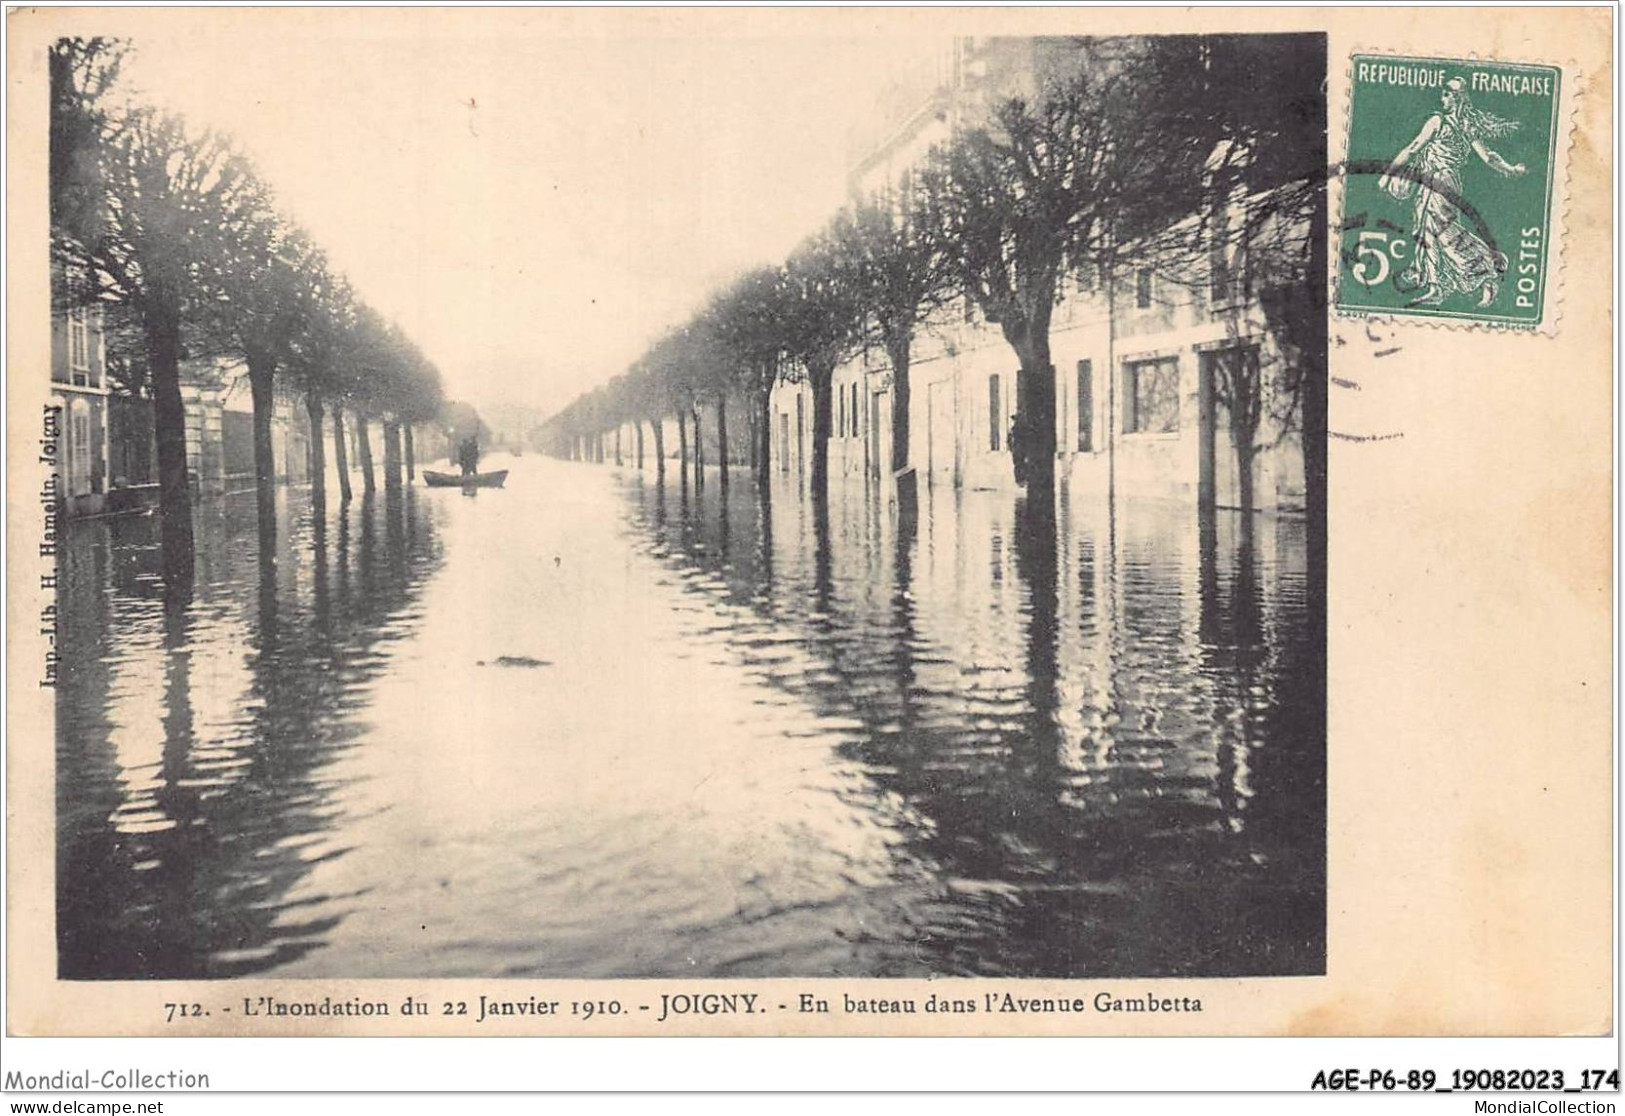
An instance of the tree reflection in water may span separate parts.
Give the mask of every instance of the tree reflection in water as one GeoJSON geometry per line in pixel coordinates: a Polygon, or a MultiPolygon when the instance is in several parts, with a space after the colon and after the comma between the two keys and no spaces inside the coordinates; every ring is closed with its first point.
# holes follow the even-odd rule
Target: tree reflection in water
{"type": "Polygon", "coordinates": [[[305,902],[326,912],[306,919],[287,896],[316,864],[345,854],[326,766],[355,740],[358,727],[339,713],[359,698],[386,663],[378,645],[406,631],[400,615],[440,558],[434,533],[412,515],[413,493],[398,494],[386,514],[386,564],[374,552],[376,508],[371,497],[328,513],[331,522],[312,523],[303,506],[281,506],[282,528],[268,547],[254,546],[253,503],[228,498],[215,521],[200,524],[195,579],[189,584],[163,579],[153,518],[126,518],[74,525],[62,560],[63,639],[72,674],[58,692],[58,969],[64,978],[220,978],[272,968],[317,947],[355,895],[326,895],[305,902]],[[351,576],[351,518],[360,524],[359,591],[351,576]]]}
{"type": "MultiPolygon", "coordinates": [[[[1324,969],[1324,712],[1313,650],[1324,629],[1307,611],[1302,524],[1281,518],[1241,531],[1233,518],[1199,528],[1193,513],[1173,507],[1101,507],[1063,495],[1059,514],[1003,494],[924,490],[915,513],[885,506],[854,477],[823,501],[781,482],[770,499],[732,504],[728,517],[752,522],[760,543],[749,556],[722,554],[718,513],[706,508],[660,549],[666,561],[722,578],[729,601],[751,603],[759,623],[797,630],[817,669],[764,670],[764,677],[837,718],[855,718],[864,727],[839,748],[866,771],[868,790],[851,798],[852,809],[888,817],[894,833],[892,928],[873,930],[877,975],[929,972],[1055,976],[1308,973],[1324,969]],[[967,558],[979,551],[991,557],[981,577],[967,558]],[[811,514],[811,531],[795,530],[802,508],[811,514]]],[[[734,640],[746,652],[768,638],[740,623],[734,640]]],[[[711,594],[710,579],[690,578],[689,591],[711,594]]],[[[640,504],[657,499],[645,481],[635,489],[640,504]]]]}
{"type": "Polygon", "coordinates": [[[224,501],[201,517],[195,581],[166,589],[153,522],[132,518],[74,525],[62,563],[64,680],[58,695],[58,918],[62,975],[86,978],[276,975],[1110,975],[1304,973],[1324,968],[1325,839],[1324,646],[1300,522],[1260,517],[1249,533],[1222,515],[1204,526],[1182,507],[1099,504],[1074,491],[1047,515],[1006,494],[927,488],[896,510],[885,484],[852,476],[815,501],[793,479],[701,486],[579,465],[538,463],[533,482],[492,500],[391,490],[332,508],[319,525],[295,499],[263,564],[256,555],[252,501],[224,501]],[[496,653],[532,656],[535,674],[475,663],[496,653]],[[429,694],[452,678],[454,698],[429,694]]]}

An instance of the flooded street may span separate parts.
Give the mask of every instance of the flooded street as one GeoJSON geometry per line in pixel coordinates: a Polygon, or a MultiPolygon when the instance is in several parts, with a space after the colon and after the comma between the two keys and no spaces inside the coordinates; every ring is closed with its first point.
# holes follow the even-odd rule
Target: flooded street
{"type": "Polygon", "coordinates": [[[767,507],[742,468],[725,491],[714,468],[699,493],[668,476],[522,456],[503,491],[413,490],[356,501],[313,523],[306,491],[282,489],[276,565],[259,562],[252,493],[204,504],[198,519],[197,585],[186,598],[165,600],[154,516],[74,523],[62,561],[62,683],[58,693],[58,937],[65,978],[527,976],[1280,975],[1324,970],[1325,774],[1322,633],[1306,599],[1305,536],[1298,520],[1261,516],[1250,539],[1227,512],[1205,533],[1188,506],[1061,499],[1056,523],[1032,531],[1013,493],[923,489],[916,524],[855,478],[834,478],[827,510],[777,476],[767,507]]]}

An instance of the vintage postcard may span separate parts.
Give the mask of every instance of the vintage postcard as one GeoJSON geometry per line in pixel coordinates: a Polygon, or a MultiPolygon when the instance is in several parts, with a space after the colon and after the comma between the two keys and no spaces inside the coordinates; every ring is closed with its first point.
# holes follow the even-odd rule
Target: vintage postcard
{"type": "Polygon", "coordinates": [[[1604,1035],[1612,1020],[1611,10],[1209,9],[13,9],[8,18],[7,1033],[15,1036],[1604,1035]]]}

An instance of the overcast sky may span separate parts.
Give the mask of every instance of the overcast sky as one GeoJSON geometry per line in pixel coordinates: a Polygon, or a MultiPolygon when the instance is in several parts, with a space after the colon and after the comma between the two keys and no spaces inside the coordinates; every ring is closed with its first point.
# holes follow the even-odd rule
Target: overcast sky
{"type": "Polygon", "coordinates": [[[478,35],[428,34],[399,20],[383,33],[351,21],[340,36],[302,29],[141,37],[127,77],[147,98],[234,133],[278,192],[283,208],[308,228],[366,300],[402,325],[440,366],[450,395],[473,400],[527,402],[549,411],[619,372],[665,329],[682,322],[709,292],[748,266],[778,261],[844,200],[848,128],[874,115],[877,94],[898,62],[944,46],[915,40],[559,38],[515,22],[513,34],[499,34],[502,13],[488,13],[478,35]]]}

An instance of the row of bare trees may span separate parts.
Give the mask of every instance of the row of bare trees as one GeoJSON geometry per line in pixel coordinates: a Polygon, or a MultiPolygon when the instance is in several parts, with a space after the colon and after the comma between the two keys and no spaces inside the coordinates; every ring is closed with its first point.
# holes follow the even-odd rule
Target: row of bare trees
{"type": "Polygon", "coordinates": [[[307,234],[278,210],[270,187],[227,136],[193,130],[178,116],[114,95],[130,46],[120,40],[61,39],[50,48],[51,121],[50,186],[54,310],[99,306],[108,324],[118,388],[153,400],[165,568],[172,578],[190,579],[194,552],[181,367],[183,360],[226,359],[246,366],[252,395],[255,469],[262,553],[269,559],[275,532],[272,420],[277,396],[301,399],[310,419],[312,498],[317,517],[326,510],[324,422],[329,413],[342,499],[352,498],[345,432],[346,413],[356,425],[365,490],[376,487],[369,426],[383,423],[386,487],[400,485],[400,463],[412,472],[411,425],[434,420],[444,404],[438,370],[403,332],[362,302],[307,234]]]}
{"type": "Polygon", "coordinates": [[[1016,440],[1025,450],[1028,504],[1054,505],[1056,379],[1050,352],[1051,317],[1070,279],[1088,283],[1105,301],[1112,322],[1120,287],[1144,267],[1195,289],[1212,286],[1223,269],[1243,266],[1282,355],[1270,369],[1244,361],[1216,361],[1214,392],[1229,416],[1231,439],[1246,474],[1261,445],[1264,409],[1275,408],[1278,426],[1302,432],[1311,501],[1323,490],[1325,427],[1325,182],[1324,47],[1301,36],[1164,36],[1051,41],[1052,53],[1069,61],[1033,95],[1004,98],[980,121],[961,126],[897,184],[842,211],[779,266],[751,272],[717,295],[688,323],[659,341],[623,375],[554,416],[545,430],[554,451],[567,454],[625,422],[651,425],[662,472],[661,420],[675,415],[688,467],[686,417],[697,435],[702,407],[713,402],[721,422],[728,397],[747,403],[752,462],[765,473],[769,454],[768,397],[778,378],[805,379],[813,391],[812,491],[825,491],[835,369],[865,349],[883,353],[892,373],[892,470],[908,466],[911,348],[922,330],[970,308],[999,330],[1020,363],[1016,440]]]}
{"type": "Polygon", "coordinates": [[[623,374],[551,418],[545,430],[555,452],[568,455],[587,445],[587,454],[600,458],[602,433],[623,424],[635,425],[640,445],[646,423],[655,441],[656,470],[663,476],[665,466],[664,419],[677,418],[680,463],[686,475],[692,461],[696,483],[703,483],[702,432],[706,412],[715,413],[721,484],[728,484],[728,401],[745,413],[751,468],[765,482],[770,459],[770,394],[780,378],[805,379],[814,390],[812,479],[816,492],[826,488],[828,440],[832,432],[832,386],[836,369],[868,347],[888,353],[897,397],[892,468],[904,468],[907,454],[907,383],[910,351],[915,332],[954,296],[953,259],[920,210],[929,195],[922,191],[877,198],[841,212],[828,227],[804,242],[781,267],[757,268],[714,295],[692,320],[659,340],[623,374]]]}

